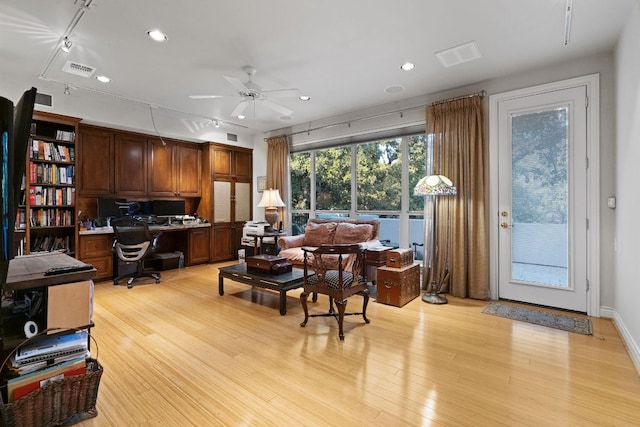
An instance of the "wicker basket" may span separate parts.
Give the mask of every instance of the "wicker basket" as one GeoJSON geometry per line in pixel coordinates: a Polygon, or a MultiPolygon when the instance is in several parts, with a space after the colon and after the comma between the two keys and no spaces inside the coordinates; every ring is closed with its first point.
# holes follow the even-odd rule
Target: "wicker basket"
{"type": "Polygon", "coordinates": [[[0,400],[0,427],[32,427],[57,426],[70,423],[76,418],[80,419],[97,415],[96,404],[100,379],[104,370],[97,360],[97,343],[94,337],[89,335],[92,341],[96,346],[96,358],[86,358],[86,374],[72,376],[51,382],[13,402],[9,403],[0,400]]]}

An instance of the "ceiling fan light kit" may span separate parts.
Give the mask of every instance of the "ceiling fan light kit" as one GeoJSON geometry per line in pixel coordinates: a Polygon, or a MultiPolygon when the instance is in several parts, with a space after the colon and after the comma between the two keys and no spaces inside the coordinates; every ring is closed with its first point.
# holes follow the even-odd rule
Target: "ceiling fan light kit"
{"type": "MultiPolygon", "coordinates": [[[[243,98],[233,110],[230,115],[239,119],[243,119],[247,116],[243,114],[251,102],[255,108],[256,102],[265,107],[276,112],[282,116],[290,117],[294,112],[286,107],[273,101],[272,98],[293,98],[298,97],[303,100],[299,90],[295,88],[263,91],[260,85],[253,82],[252,78],[257,72],[256,68],[246,65],[243,69],[248,77],[248,81],[243,82],[234,77],[228,76],[223,76],[236,90],[237,95],[231,96],[243,98]]],[[[228,96],[222,95],[191,95],[190,99],[203,99],[222,98],[228,96]]]]}

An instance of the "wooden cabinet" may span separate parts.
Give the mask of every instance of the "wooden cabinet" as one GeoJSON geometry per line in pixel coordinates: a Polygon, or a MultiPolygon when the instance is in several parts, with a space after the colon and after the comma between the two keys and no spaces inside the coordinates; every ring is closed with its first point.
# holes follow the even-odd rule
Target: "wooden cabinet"
{"type": "Polygon", "coordinates": [[[188,266],[197,264],[208,263],[210,258],[210,228],[194,228],[189,231],[188,238],[188,249],[186,262],[188,266]]]}
{"type": "Polygon", "coordinates": [[[124,133],[115,133],[115,193],[118,197],[125,196],[147,196],[147,138],[141,135],[124,133]]]}
{"type": "Polygon", "coordinates": [[[79,237],[80,255],[79,259],[84,262],[93,265],[97,271],[96,280],[104,280],[111,279],[113,275],[113,255],[112,251],[113,239],[113,234],[94,234],[90,235],[82,235],[79,237]]]}
{"type": "Polygon", "coordinates": [[[176,185],[177,195],[181,197],[201,197],[202,167],[202,153],[200,147],[194,144],[177,144],[176,146],[177,172],[176,170],[177,181],[176,185]]]}
{"type": "Polygon", "coordinates": [[[241,247],[242,228],[245,222],[252,219],[252,150],[243,148],[211,143],[205,147],[203,157],[205,179],[203,181],[202,199],[198,211],[201,216],[208,219],[212,223],[211,250],[211,261],[220,261],[232,259],[237,256],[237,250],[241,247]]]}
{"type": "Polygon", "coordinates": [[[82,196],[114,195],[114,175],[113,171],[114,163],[114,135],[113,131],[107,129],[88,126],[79,126],[80,136],[78,147],[78,161],[77,176],[78,194],[82,196]]]}
{"type": "Polygon", "coordinates": [[[20,255],[36,252],[62,251],[72,256],[76,255],[77,241],[76,226],[76,139],[80,119],[76,118],[41,112],[34,112],[32,120],[32,133],[27,155],[26,174],[18,208],[16,230],[24,230],[24,234],[18,233],[23,239],[18,244],[20,255]]]}
{"type": "Polygon", "coordinates": [[[195,144],[185,144],[166,140],[164,145],[160,139],[150,139],[148,144],[149,160],[148,196],[173,197],[199,197],[201,193],[201,185],[202,155],[199,146],[195,144]]]}

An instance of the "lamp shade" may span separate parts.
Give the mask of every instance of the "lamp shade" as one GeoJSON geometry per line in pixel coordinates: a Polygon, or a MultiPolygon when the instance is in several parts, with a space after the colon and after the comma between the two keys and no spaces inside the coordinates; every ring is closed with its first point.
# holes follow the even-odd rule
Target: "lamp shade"
{"type": "Polygon", "coordinates": [[[430,175],[422,178],[416,185],[414,189],[414,195],[420,195],[424,196],[435,195],[453,195],[457,194],[457,190],[450,179],[442,175],[430,175]]]}
{"type": "Polygon", "coordinates": [[[279,190],[275,189],[264,190],[262,198],[257,207],[273,208],[271,207],[285,207],[285,204],[280,197],[279,190]]]}

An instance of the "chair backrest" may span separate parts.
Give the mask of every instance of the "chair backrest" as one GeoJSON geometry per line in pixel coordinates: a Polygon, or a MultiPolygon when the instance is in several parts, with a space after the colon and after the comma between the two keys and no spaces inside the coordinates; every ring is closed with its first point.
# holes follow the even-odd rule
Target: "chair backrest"
{"type": "Polygon", "coordinates": [[[112,219],[111,224],[114,230],[115,237],[117,242],[126,245],[133,245],[152,241],[152,237],[149,231],[147,223],[130,217],[122,217],[124,218],[112,219]]]}
{"type": "Polygon", "coordinates": [[[366,286],[366,279],[364,276],[364,257],[365,249],[359,244],[340,244],[336,245],[322,245],[317,248],[302,248],[305,252],[304,263],[304,269],[305,285],[307,284],[308,272],[311,268],[315,273],[315,278],[311,281],[317,289],[313,291],[322,292],[322,288],[341,292],[346,289],[355,288],[361,286],[366,286]]]}

